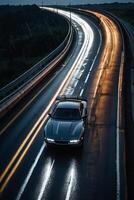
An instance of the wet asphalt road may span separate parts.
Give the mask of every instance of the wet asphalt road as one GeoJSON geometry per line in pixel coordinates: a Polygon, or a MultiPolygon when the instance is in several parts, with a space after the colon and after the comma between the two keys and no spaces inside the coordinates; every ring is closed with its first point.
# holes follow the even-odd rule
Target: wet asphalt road
{"type": "MultiPolygon", "coordinates": [[[[113,87],[118,84],[118,69],[112,73],[112,79],[108,87],[108,91],[102,94],[99,102],[96,107],[96,120],[93,124],[89,118],[85,136],[84,145],[83,149],[53,148],[48,148],[44,142],[43,137],[44,123],[38,131],[36,127],[36,131],[39,132],[21,161],[21,157],[32,139],[31,136],[15,158],[15,161],[12,166],[6,174],[2,182],[3,185],[7,177],[7,183],[1,195],[1,200],[20,199],[31,199],[64,200],[112,200],[116,199],[116,167],[115,163],[116,157],[116,124],[117,102],[117,87],[113,87]],[[8,179],[13,169],[15,171],[8,182],[8,179]],[[16,164],[20,158],[20,164],[16,165],[16,164]]],[[[2,135],[0,141],[0,145],[1,149],[0,154],[1,165],[0,170],[0,174],[2,174],[4,170],[34,125],[42,113],[47,107],[54,94],[60,86],[74,62],[83,44],[86,37],[82,27],[79,22],[74,20],[77,32],[76,41],[73,49],[65,62],[59,72],[56,72],[55,76],[49,84],[42,85],[44,88],[36,98],[17,118],[6,130],[2,135]]],[[[104,44],[97,24],[95,25],[90,19],[80,16],[84,20],[90,25],[94,36],[93,42],[87,56],[82,65],[79,72],[80,76],[76,85],[75,86],[76,80],[74,82],[70,81],[70,85],[74,87],[66,86],[70,89],[65,89],[63,93],[70,93],[75,96],[80,95],[83,97],[87,97],[89,107],[90,109],[93,99],[93,92],[98,76],[98,65],[101,54],[103,50],[104,44]]],[[[71,80],[76,79],[75,73],[71,80]]],[[[106,80],[108,82],[110,81],[108,76],[106,80]]],[[[3,119],[3,125],[7,118],[3,119]]],[[[11,118],[8,115],[8,120],[11,118]]]]}

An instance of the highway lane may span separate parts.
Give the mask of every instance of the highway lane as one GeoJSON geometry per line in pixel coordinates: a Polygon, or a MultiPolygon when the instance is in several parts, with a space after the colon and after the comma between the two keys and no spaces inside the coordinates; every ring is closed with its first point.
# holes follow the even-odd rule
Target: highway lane
{"type": "MultiPolygon", "coordinates": [[[[54,93],[61,84],[61,82],[66,78],[64,78],[72,65],[75,63],[72,71],[74,75],[74,69],[76,70],[77,65],[76,60],[81,64],[81,69],[79,66],[77,70],[82,71],[81,76],[85,71],[82,69],[86,66],[85,64],[85,60],[89,62],[86,63],[88,67],[86,70],[90,70],[90,62],[87,57],[87,56],[83,47],[86,46],[86,51],[91,57],[95,54],[99,52],[98,50],[100,47],[100,34],[95,26],[91,22],[91,25],[96,35],[97,41],[93,48],[90,42],[92,37],[90,32],[84,32],[85,28],[82,27],[86,25],[84,21],[79,22],[78,17],[73,19],[78,21],[77,24],[75,22],[75,26],[77,25],[78,33],[78,37],[76,41],[75,51],[71,57],[66,64],[66,68],[58,74],[55,80],[43,91],[41,93],[36,101],[32,102],[32,104],[14,121],[12,125],[7,128],[1,141],[2,146],[1,157],[2,163],[1,172],[3,168],[4,169],[8,162],[14,154],[24,139],[26,135],[35,122],[38,117],[37,112],[40,116],[41,111],[45,108],[48,103],[53,96],[54,93]],[[77,59],[77,55],[78,55],[81,49],[82,58],[84,58],[82,61],[81,58],[77,59]],[[20,134],[16,134],[16,132],[19,133],[20,134]],[[89,52],[88,50],[89,47],[89,52]]],[[[2,186],[1,189],[2,194],[2,198],[12,199],[15,198],[17,191],[24,180],[28,171],[32,165],[34,169],[33,163],[35,158],[37,158],[37,154],[41,146],[41,153],[41,157],[44,153],[45,146],[42,146],[43,140],[42,128],[38,128],[42,130],[38,133],[38,136],[32,146],[23,160],[16,173],[17,164],[15,167],[16,163],[23,154],[32,140],[28,139],[28,143],[24,144],[24,149],[21,149],[19,154],[16,157],[17,161],[13,164],[15,170],[13,171],[7,169],[6,175],[7,177],[6,182],[7,180],[8,185],[2,186]],[[23,170],[23,177],[21,175],[23,170]],[[12,177],[14,173],[16,174],[12,177]]],[[[48,163],[48,158],[46,158],[42,167],[46,169],[48,165],[48,174],[52,171],[55,161],[48,163]],[[50,168],[50,172],[49,171],[50,168]]],[[[85,75],[86,84],[89,77],[87,79],[87,71],[85,75]]],[[[5,176],[2,181],[5,183],[5,176]]],[[[49,178],[46,174],[46,180],[49,178]]],[[[67,88],[70,88],[69,84],[67,88]]],[[[40,124],[42,126],[44,122],[40,124]]],[[[67,195],[69,197],[69,191],[67,195]]],[[[35,162],[39,159],[36,159],[35,161],[35,162]]],[[[91,30],[93,35],[92,28],[91,30]]],[[[32,199],[32,196],[29,198],[32,199]]],[[[82,79],[84,78],[82,75],[82,79]]],[[[45,185],[42,187],[46,187],[45,185]]],[[[89,25],[88,28],[89,30],[89,25]]],[[[43,183],[46,184],[48,183],[43,183]]],[[[41,197],[41,192],[40,195],[41,197]]]]}
{"type": "Polygon", "coordinates": [[[126,192],[125,173],[125,156],[124,158],[125,153],[125,149],[124,142],[125,137],[123,129],[120,135],[120,121],[122,120],[120,115],[121,103],[119,100],[120,97],[118,92],[122,90],[120,82],[121,78],[122,80],[122,75],[120,70],[123,69],[124,61],[124,54],[122,46],[123,44],[121,33],[120,34],[118,28],[114,22],[105,16],[99,13],[95,12],[93,13],[101,19],[101,23],[105,28],[106,41],[107,45],[101,60],[98,69],[104,67],[104,71],[100,79],[99,87],[97,93],[98,93],[94,108],[91,114],[91,123],[93,127],[90,131],[94,134],[98,134],[99,139],[100,151],[99,170],[98,168],[99,176],[98,181],[101,186],[101,190],[98,193],[97,200],[101,195],[101,199],[125,199],[126,192]]]}

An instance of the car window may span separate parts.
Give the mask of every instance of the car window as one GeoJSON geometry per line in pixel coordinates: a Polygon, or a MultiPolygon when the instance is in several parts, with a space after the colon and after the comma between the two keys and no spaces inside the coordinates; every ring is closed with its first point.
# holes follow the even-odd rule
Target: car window
{"type": "Polygon", "coordinates": [[[80,112],[79,109],[71,109],[61,108],[57,108],[52,114],[52,118],[56,119],[71,120],[80,120],[81,118],[80,112]]]}

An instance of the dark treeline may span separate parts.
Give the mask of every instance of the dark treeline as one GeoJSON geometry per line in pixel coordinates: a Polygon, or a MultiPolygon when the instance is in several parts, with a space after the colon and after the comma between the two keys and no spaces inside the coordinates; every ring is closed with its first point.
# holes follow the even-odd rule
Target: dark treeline
{"type": "Polygon", "coordinates": [[[43,11],[35,5],[29,6],[5,6],[0,6],[0,88],[6,84],[25,71],[30,67],[35,64],[38,60],[45,56],[58,46],[62,42],[66,35],[68,30],[68,26],[66,21],[62,17],[57,15],[57,14],[46,11],[43,11]]]}
{"type": "Polygon", "coordinates": [[[100,4],[99,7],[108,11],[127,21],[133,25],[134,25],[134,3],[114,3],[110,4],[100,4]]]}
{"type": "Polygon", "coordinates": [[[102,9],[112,13],[124,20],[127,21],[134,26],[134,3],[122,3],[114,2],[116,3],[112,3],[96,4],[91,4],[81,6],[83,7],[87,7],[91,9],[97,8],[98,9],[102,9]]]}

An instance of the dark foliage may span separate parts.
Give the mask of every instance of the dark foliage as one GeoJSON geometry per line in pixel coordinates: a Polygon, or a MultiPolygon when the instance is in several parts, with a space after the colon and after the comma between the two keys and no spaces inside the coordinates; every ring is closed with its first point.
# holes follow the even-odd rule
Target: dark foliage
{"type": "Polygon", "coordinates": [[[96,9],[96,8],[99,9],[105,10],[114,14],[122,19],[123,19],[128,22],[134,26],[134,3],[122,3],[114,2],[116,3],[112,3],[96,4],[92,4],[82,5],[81,7],[85,8],[96,9]]]}
{"type": "Polygon", "coordinates": [[[40,59],[45,56],[58,46],[62,42],[66,35],[68,30],[68,26],[66,21],[61,17],[56,14],[47,11],[43,11],[35,5],[29,6],[10,6],[0,6],[0,65],[0,87],[9,82],[16,77],[33,65],[40,59]]]}
{"type": "Polygon", "coordinates": [[[134,3],[114,3],[110,4],[101,4],[100,3],[99,8],[101,8],[110,12],[114,14],[122,19],[123,19],[133,25],[134,25],[134,3]]]}

